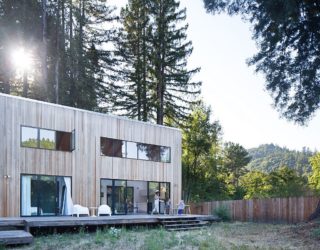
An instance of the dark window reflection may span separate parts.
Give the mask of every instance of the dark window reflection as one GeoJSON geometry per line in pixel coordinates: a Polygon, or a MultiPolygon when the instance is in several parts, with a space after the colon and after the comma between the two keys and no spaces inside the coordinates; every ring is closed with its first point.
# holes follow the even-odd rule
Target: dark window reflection
{"type": "Polygon", "coordinates": [[[116,157],[125,157],[125,142],[120,140],[113,140],[113,156],[116,157]]]}
{"type": "Polygon", "coordinates": [[[71,145],[72,139],[72,133],[66,132],[57,131],[56,134],[56,149],[58,150],[67,151],[71,151],[72,149],[71,145]]]}
{"type": "Polygon", "coordinates": [[[162,146],[147,144],[125,141],[101,137],[101,154],[106,156],[117,157],[123,157],[132,159],[136,159],[152,161],[169,163],[171,159],[170,151],[170,147],[166,147],[162,146]]]}
{"type": "Polygon", "coordinates": [[[113,143],[112,139],[106,138],[101,138],[101,154],[107,156],[111,156],[112,158],[113,154],[113,149],[112,147],[113,143]]]}

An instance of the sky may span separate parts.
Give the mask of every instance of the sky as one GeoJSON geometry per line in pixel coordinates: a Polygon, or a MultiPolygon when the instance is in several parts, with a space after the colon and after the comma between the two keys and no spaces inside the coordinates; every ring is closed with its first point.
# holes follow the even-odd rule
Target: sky
{"type": "MultiPolygon", "coordinates": [[[[305,146],[312,150],[320,149],[320,134],[319,130],[320,116],[318,111],[308,125],[303,127],[287,121],[272,107],[273,101],[264,86],[264,75],[254,73],[254,67],[250,67],[246,64],[246,60],[255,54],[257,50],[256,44],[251,38],[250,25],[237,16],[231,17],[224,14],[214,15],[206,13],[202,0],[181,0],[181,7],[187,7],[188,38],[193,44],[193,52],[189,59],[189,68],[201,67],[201,72],[193,79],[202,81],[202,97],[205,103],[211,106],[213,113],[212,120],[219,120],[223,130],[223,140],[238,143],[247,148],[257,147],[262,144],[272,143],[292,149],[300,150],[305,146]]],[[[127,3],[127,0],[110,0],[109,3],[119,7],[127,3]]]]}

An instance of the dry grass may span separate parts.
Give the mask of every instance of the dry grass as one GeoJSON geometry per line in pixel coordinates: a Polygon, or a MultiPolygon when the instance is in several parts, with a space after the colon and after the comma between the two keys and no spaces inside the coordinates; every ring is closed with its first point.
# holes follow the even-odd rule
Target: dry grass
{"type": "Polygon", "coordinates": [[[59,234],[37,237],[32,245],[20,247],[17,249],[78,249],[101,249],[124,250],[124,249],[141,250],[184,249],[184,250],[199,249],[201,250],[210,249],[319,249],[320,243],[319,239],[320,235],[319,224],[302,224],[294,226],[251,223],[218,223],[204,229],[187,232],[168,232],[162,229],[153,229],[139,228],[127,230],[125,229],[113,229],[99,230],[93,233],[89,233],[82,231],[76,234],[59,234]]]}

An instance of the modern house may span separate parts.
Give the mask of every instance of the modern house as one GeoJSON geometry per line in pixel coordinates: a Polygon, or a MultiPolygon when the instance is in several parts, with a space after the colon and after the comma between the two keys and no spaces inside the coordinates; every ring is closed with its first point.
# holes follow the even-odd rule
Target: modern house
{"type": "Polygon", "coordinates": [[[111,208],[113,214],[123,214],[150,213],[153,208],[155,191],[160,190],[160,213],[163,212],[163,203],[170,198],[172,204],[177,204],[181,198],[181,132],[177,129],[79,109],[8,95],[0,94],[0,217],[19,216],[48,216],[71,215],[72,204],[79,204],[83,206],[95,208],[102,204],[108,204],[111,208]]]}

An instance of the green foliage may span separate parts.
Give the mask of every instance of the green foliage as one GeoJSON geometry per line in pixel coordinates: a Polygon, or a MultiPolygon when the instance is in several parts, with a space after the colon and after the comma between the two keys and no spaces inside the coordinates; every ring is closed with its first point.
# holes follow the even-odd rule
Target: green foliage
{"type": "Polygon", "coordinates": [[[53,141],[49,139],[44,139],[44,138],[40,140],[40,148],[49,149],[55,149],[56,147],[55,141],[53,141]]]}
{"type": "Polygon", "coordinates": [[[76,1],[62,0],[55,1],[51,0],[44,1],[32,0],[0,0],[0,92],[22,96],[92,110],[96,110],[100,104],[108,104],[109,98],[114,92],[115,73],[113,71],[117,61],[110,48],[114,34],[114,29],[110,24],[115,18],[112,13],[113,9],[106,5],[106,0],[89,1],[83,0],[76,1]],[[24,47],[24,49],[32,54],[32,66],[27,72],[20,72],[11,64],[12,51],[18,51],[20,47],[24,47]],[[42,6],[43,2],[47,3],[42,6]]]}
{"type": "Polygon", "coordinates": [[[312,171],[309,177],[308,178],[309,184],[311,188],[316,194],[320,194],[320,153],[317,154],[310,158],[310,163],[312,167],[312,171]]]}
{"type": "Polygon", "coordinates": [[[217,216],[223,221],[229,221],[231,220],[231,216],[229,208],[226,206],[222,205],[214,209],[213,214],[217,216]]]}
{"type": "Polygon", "coordinates": [[[27,147],[38,147],[38,140],[36,139],[28,139],[27,141],[23,141],[21,144],[22,146],[27,147]]]}
{"type": "Polygon", "coordinates": [[[245,193],[244,197],[245,199],[262,198],[266,198],[270,196],[270,191],[272,188],[270,184],[269,183],[269,175],[263,172],[257,171],[251,171],[242,176],[240,180],[240,185],[245,189],[245,193]]]}
{"type": "Polygon", "coordinates": [[[278,169],[273,171],[269,174],[257,171],[252,171],[241,177],[240,182],[241,186],[245,189],[245,194],[244,198],[248,199],[257,198],[279,197],[283,197],[300,196],[306,193],[307,189],[307,181],[305,177],[300,176],[293,170],[287,167],[282,167],[278,169]]]}
{"type": "Polygon", "coordinates": [[[251,158],[249,155],[247,150],[243,147],[241,145],[230,142],[226,143],[223,152],[223,164],[221,169],[225,176],[225,180],[228,185],[228,191],[230,195],[231,195],[233,199],[241,199],[244,194],[242,189],[239,185],[239,178],[247,172],[246,165],[250,162],[251,158]]]}
{"type": "Polygon", "coordinates": [[[218,194],[221,190],[217,174],[217,166],[219,162],[219,139],[221,128],[218,122],[211,123],[210,118],[211,110],[203,104],[194,106],[193,110],[187,121],[183,130],[183,139],[182,143],[183,151],[182,159],[183,175],[183,194],[186,201],[190,199],[195,200],[202,200],[206,198],[210,195],[218,194]],[[212,190],[217,187],[219,189],[212,190]]]}
{"type": "Polygon", "coordinates": [[[295,170],[299,175],[305,176],[309,174],[311,170],[311,166],[309,162],[309,159],[314,153],[307,148],[303,148],[302,151],[290,150],[286,148],[283,148],[273,144],[265,144],[255,148],[249,149],[248,152],[252,158],[251,162],[247,166],[247,170],[255,170],[264,172],[269,173],[274,170],[282,166],[286,166],[290,168],[295,170]]]}
{"type": "Polygon", "coordinates": [[[154,233],[147,235],[146,239],[145,237],[144,245],[143,249],[157,250],[168,249],[178,245],[178,243],[179,243],[175,233],[171,233],[167,231],[166,231],[162,228],[159,230],[152,230],[154,233]]]}
{"type": "Polygon", "coordinates": [[[180,3],[176,0],[130,0],[125,8],[121,12],[122,27],[118,41],[118,54],[123,66],[120,70],[120,80],[115,109],[130,117],[145,121],[149,120],[156,121],[157,124],[181,124],[182,122],[190,112],[190,105],[195,103],[200,90],[201,83],[191,81],[192,76],[199,71],[199,68],[189,70],[187,67],[187,60],[192,52],[192,44],[187,39],[186,31],[188,26],[185,22],[186,18],[186,10],[180,8],[180,3]]]}
{"type": "Polygon", "coordinates": [[[95,244],[103,244],[103,243],[105,239],[104,234],[100,231],[102,230],[97,230],[95,236],[95,241],[94,239],[95,244]]]}
{"type": "Polygon", "coordinates": [[[114,227],[111,227],[108,232],[109,236],[112,238],[120,238],[121,234],[121,229],[118,229],[114,227]]]}
{"type": "Polygon", "coordinates": [[[227,0],[204,0],[206,9],[214,14],[224,11],[231,15],[239,14],[246,20],[252,24],[253,37],[256,41],[259,48],[258,52],[249,62],[250,65],[256,65],[256,72],[262,72],[266,77],[266,88],[272,94],[275,105],[281,112],[283,116],[289,119],[301,124],[305,123],[320,106],[319,70],[320,64],[320,38],[319,34],[320,26],[320,2],[317,0],[311,0],[307,1],[301,0],[290,1],[276,0],[261,1],[255,0],[249,1],[227,0]]]}

